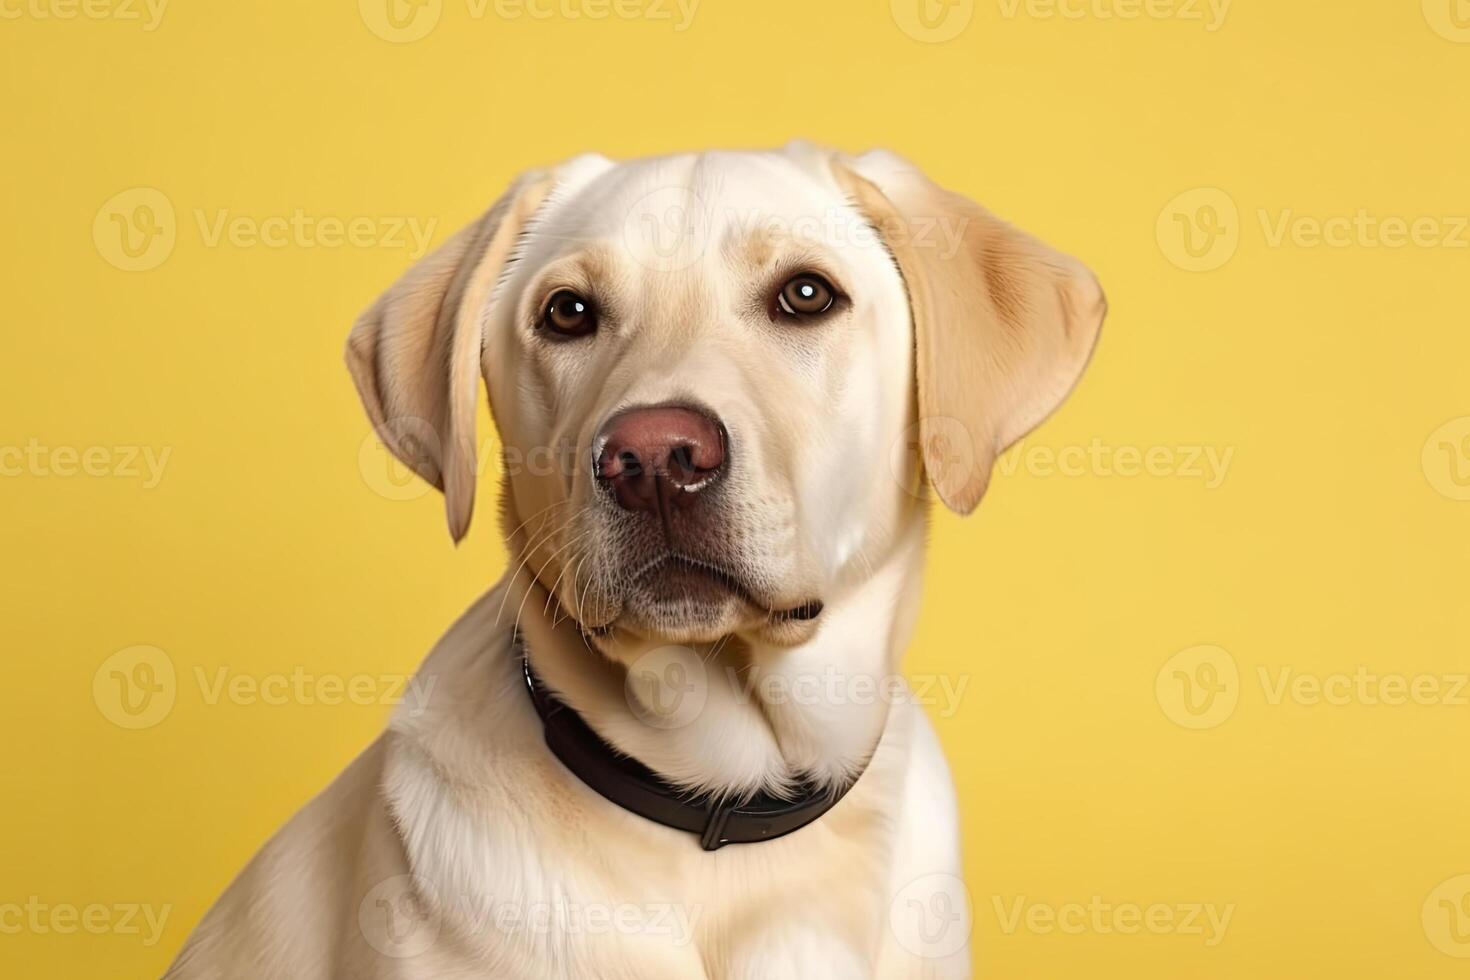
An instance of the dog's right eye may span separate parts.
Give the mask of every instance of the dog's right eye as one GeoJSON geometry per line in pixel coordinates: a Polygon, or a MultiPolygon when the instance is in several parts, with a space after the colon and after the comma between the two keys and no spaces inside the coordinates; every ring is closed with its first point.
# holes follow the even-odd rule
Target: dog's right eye
{"type": "Polygon", "coordinates": [[[597,325],[595,310],[591,302],[571,290],[563,290],[554,293],[548,301],[541,320],[541,326],[552,334],[565,338],[581,337],[593,332],[597,325]]]}
{"type": "Polygon", "coordinates": [[[813,273],[805,273],[790,279],[775,296],[775,310],[790,319],[811,319],[828,312],[836,303],[836,291],[826,279],[813,273]]]}

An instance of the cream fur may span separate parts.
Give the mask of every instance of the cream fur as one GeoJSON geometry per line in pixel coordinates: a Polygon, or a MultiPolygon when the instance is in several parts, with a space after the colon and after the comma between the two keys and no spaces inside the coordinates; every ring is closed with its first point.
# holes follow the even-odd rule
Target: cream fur
{"type": "Polygon", "coordinates": [[[167,975],[171,978],[756,978],[957,977],[969,975],[955,803],[946,765],[924,712],[907,700],[785,696],[811,676],[883,680],[896,675],[916,617],[926,524],[921,466],[934,410],[957,419],[977,471],[935,479],[946,502],[966,511],[978,500],[995,453],[1054,408],[1079,375],[1101,320],[1101,295],[1080,266],[924,182],[912,167],[884,153],[855,159],[797,143],[780,152],[697,154],[618,164],[591,155],[521,181],[487,215],[408,274],[355,325],[347,358],[371,419],[393,450],[446,492],[451,533],[465,533],[473,497],[473,362],[477,358],[506,447],[573,461],[569,466],[508,465],[502,499],[514,566],[443,637],[419,670],[430,699],[401,708],[384,734],[265,845],[204,918],[167,975]],[[812,625],[749,617],[733,606],[699,620],[633,621],[614,559],[620,542],[600,518],[587,465],[597,427],[621,407],[694,397],[724,419],[741,466],[731,472],[726,555],[774,603],[821,597],[826,610],[812,625]],[[783,839],[703,853],[693,837],[626,813],[583,786],[550,755],[521,680],[512,636],[518,626],[538,673],[608,741],[688,789],[728,794],[785,789],[803,775],[852,790],[821,820],[783,839]],[[781,329],[749,310],[751,288],[782,269],[814,266],[842,281],[853,305],[826,327],[781,329]],[[617,322],[583,347],[538,342],[534,312],[557,286],[599,290],[617,322]],[[700,709],[670,725],[657,722],[660,675],[641,668],[676,643],[692,658],[700,709]],[[902,226],[907,208],[925,208],[957,221],[954,255],[931,254],[902,226]],[[954,918],[936,931],[906,925],[931,907],[954,918]]]}

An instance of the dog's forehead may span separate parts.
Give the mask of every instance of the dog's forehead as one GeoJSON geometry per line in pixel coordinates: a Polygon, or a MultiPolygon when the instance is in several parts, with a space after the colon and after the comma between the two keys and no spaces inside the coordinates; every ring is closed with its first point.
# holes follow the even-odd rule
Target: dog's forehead
{"type": "Polygon", "coordinates": [[[668,261],[673,250],[707,250],[708,245],[725,245],[742,238],[771,235],[800,222],[832,218],[850,210],[846,199],[819,159],[776,152],[715,151],[609,164],[596,174],[578,173],[579,180],[556,195],[531,237],[539,239],[537,251],[564,252],[588,244],[611,245],[637,257],[668,261]]]}

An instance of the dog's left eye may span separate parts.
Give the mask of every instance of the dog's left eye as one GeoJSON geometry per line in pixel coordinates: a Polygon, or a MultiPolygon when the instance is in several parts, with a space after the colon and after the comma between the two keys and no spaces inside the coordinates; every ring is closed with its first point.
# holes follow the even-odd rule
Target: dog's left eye
{"type": "Polygon", "coordinates": [[[836,291],[827,280],[815,274],[805,273],[792,278],[784,285],[777,295],[777,305],[786,316],[801,318],[819,315],[828,311],[835,303],[836,291]]]}
{"type": "Polygon", "coordinates": [[[567,338],[584,336],[596,330],[596,314],[591,302],[574,292],[563,289],[555,293],[548,301],[542,317],[542,326],[552,333],[567,338]]]}

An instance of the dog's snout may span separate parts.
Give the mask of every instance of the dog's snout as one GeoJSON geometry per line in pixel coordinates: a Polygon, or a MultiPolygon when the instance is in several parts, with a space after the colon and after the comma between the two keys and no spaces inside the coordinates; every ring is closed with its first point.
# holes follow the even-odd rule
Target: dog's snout
{"type": "Polygon", "coordinates": [[[663,507],[681,507],[692,501],[699,492],[711,484],[724,468],[727,460],[726,433],[720,422],[705,413],[682,406],[664,405],[626,410],[606,422],[597,439],[601,447],[596,462],[597,479],[610,489],[623,509],[654,512],[663,507]]]}

